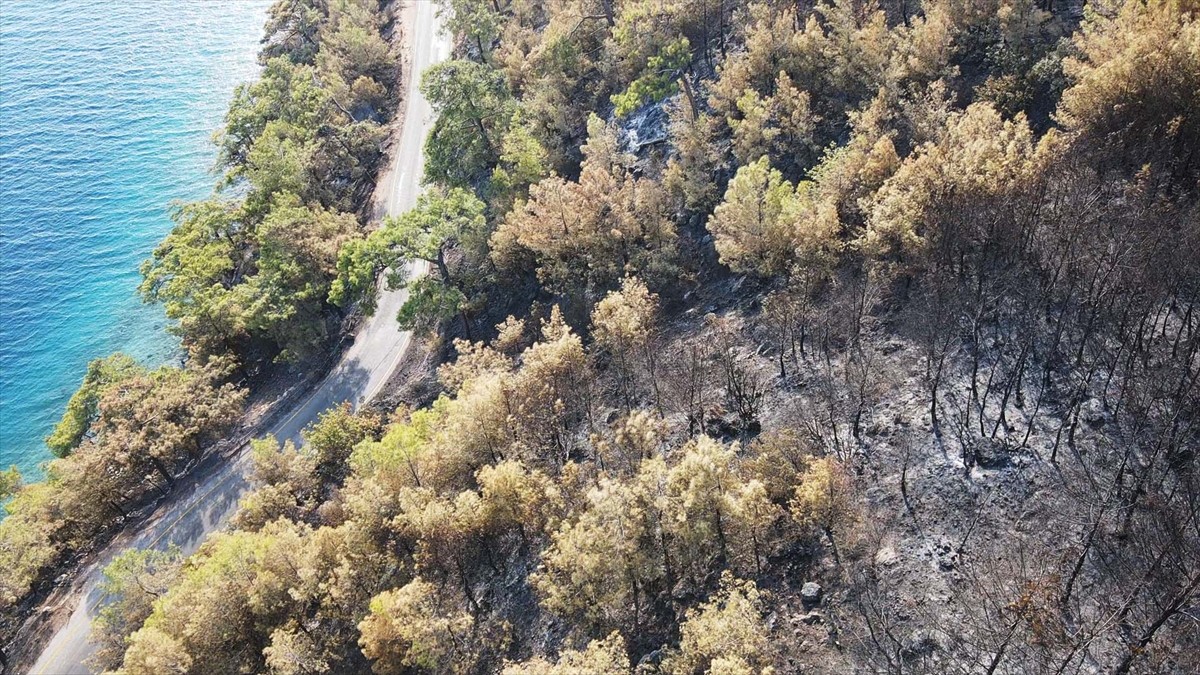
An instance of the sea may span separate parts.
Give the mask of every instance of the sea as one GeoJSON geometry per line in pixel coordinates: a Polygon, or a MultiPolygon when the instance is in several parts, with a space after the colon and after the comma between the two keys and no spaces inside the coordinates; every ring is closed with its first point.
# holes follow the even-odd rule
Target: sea
{"type": "Polygon", "coordinates": [[[160,307],[143,304],[138,297],[139,265],[171,228],[171,203],[204,198],[215,185],[213,132],[219,128],[235,86],[258,74],[256,56],[270,2],[261,0],[0,0],[0,469],[15,464],[29,481],[40,478],[50,454],[44,443],[91,360],[121,350],[151,366],[180,360],[180,348],[160,307]]]}

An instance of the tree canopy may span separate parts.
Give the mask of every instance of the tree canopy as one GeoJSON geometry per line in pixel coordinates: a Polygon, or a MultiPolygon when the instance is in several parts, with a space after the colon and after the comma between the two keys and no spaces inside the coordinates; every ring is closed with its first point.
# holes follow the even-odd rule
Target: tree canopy
{"type": "Polygon", "coordinates": [[[253,442],[251,489],[233,522],[180,564],[169,554],[126,554],[112,569],[104,658],[124,672],[640,673],[899,672],[962,667],[985,672],[1194,672],[1200,649],[1189,612],[1200,583],[1194,463],[1198,442],[1200,200],[1194,159],[1197,8],[1190,2],[1123,0],[1086,7],[1016,0],[941,1],[575,0],[551,3],[444,0],[455,57],[424,74],[421,87],[440,117],[426,145],[426,192],[414,209],[374,227],[350,214],[365,169],[389,60],[379,41],[389,18],[370,2],[281,2],[272,10],[263,81],[238,93],[235,130],[223,138],[229,193],[179,209],[178,227],[148,266],[146,289],[175,313],[195,355],[186,368],[150,371],[117,359],[95,363],[56,435],[69,452],[50,466],[51,481],[17,487],[0,528],[0,599],[17,601],[107,522],[161,487],[224,427],[241,395],[223,383],[224,351],[288,358],[316,349],[339,312],[373,308],[380,273],[411,293],[399,320],[422,331],[404,385],[359,411],[338,406],[304,431],[304,443],[253,442]]]}

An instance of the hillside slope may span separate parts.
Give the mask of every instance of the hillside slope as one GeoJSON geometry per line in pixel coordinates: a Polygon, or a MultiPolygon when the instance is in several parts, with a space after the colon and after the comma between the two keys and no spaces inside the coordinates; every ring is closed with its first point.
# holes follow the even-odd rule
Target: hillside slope
{"type": "Polygon", "coordinates": [[[629,0],[446,0],[456,57],[427,70],[420,85],[437,115],[424,149],[427,192],[411,210],[339,252],[338,291],[370,305],[376,275],[401,259],[426,259],[432,273],[416,282],[397,319],[420,330],[419,363],[443,361],[435,376],[409,364],[415,380],[383,397],[399,408],[326,413],[297,446],[266,439],[254,444],[254,484],[229,531],[212,536],[192,557],[126,558],[109,572],[116,603],[105,628],[116,672],[223,672],[644,673],[885,672],[990,673],[1191,672],[1199,669],[1200,502],[1194,467],[1200,440],[1200,268],[1200,30],[1196,3],[1134,0],[1077,7],[1017,0],[825,3],[629,0]],[[153,579],[151,603],[136,580],[153,579]]]}

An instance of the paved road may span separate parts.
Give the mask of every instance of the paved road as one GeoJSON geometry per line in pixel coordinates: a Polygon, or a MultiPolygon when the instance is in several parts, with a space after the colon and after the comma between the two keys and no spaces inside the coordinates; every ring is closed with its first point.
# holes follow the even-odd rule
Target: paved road
{"type": "MultiPolygon", "coordinates": [[[[301,401],[290,414],[270,429],[278,439],[298,439],[300,431],[324,409],[348,400],[357,405],[372,398],[387,381],[409,344],[410,334],[399,330],[394,316],[407,297],[406,291],[383,292],[377,312],[364,324],[337,365],[314,391],[301,401]]],[[[400,213],[413,205],[421,189],[422,145],[433,118],[429,104],[419,94],[417,73],[450,55],[450,43],[441,33],[434,2],[414,0],[406,9],[408,64],[404,119],[400,140],[393,153],[394,162],[380,186],[385,192],[379,201],[388,214],[400,213]]],[[[242,452],[232,461],[218,465],[206,475],[190,476],[170,504],[165,506],[132,540],[131,546],[163,549],[174,543],[186,554],[195,550],[207,534],[222,526],[232,514],[241,495],[247,490],[248,453],[242,452]]],[[[96,650],[88,641],[92,619],[103,595],[96,587],[103,565],[121,549],[116,545],[99,556],[99,561],[81,576],[82,593],[71,619],[51,639],[35,664],[32,673],[62,675],[90,672],[83,662],[96,650]]]]}

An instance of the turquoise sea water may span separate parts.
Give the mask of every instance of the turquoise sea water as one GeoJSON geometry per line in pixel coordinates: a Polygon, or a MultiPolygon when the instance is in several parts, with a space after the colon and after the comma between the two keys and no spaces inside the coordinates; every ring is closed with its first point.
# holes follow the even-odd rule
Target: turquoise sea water
{"type": "Polygon", "coordinates": [[[235,84],[252,78],[269,0],[0,0],[0,467],[16,464],[26,476],[39,477],[38,465],[50,456],[41,439],[50,431],[91,360],[121,349],[153,366],[179,357],[177,341],[166,333],[161,308],[142,305],[136,295],[139,265],[169,229],[168,209],[171,201],[203,198],[214,185],[212,132],[219,127],[235,84]]]}

